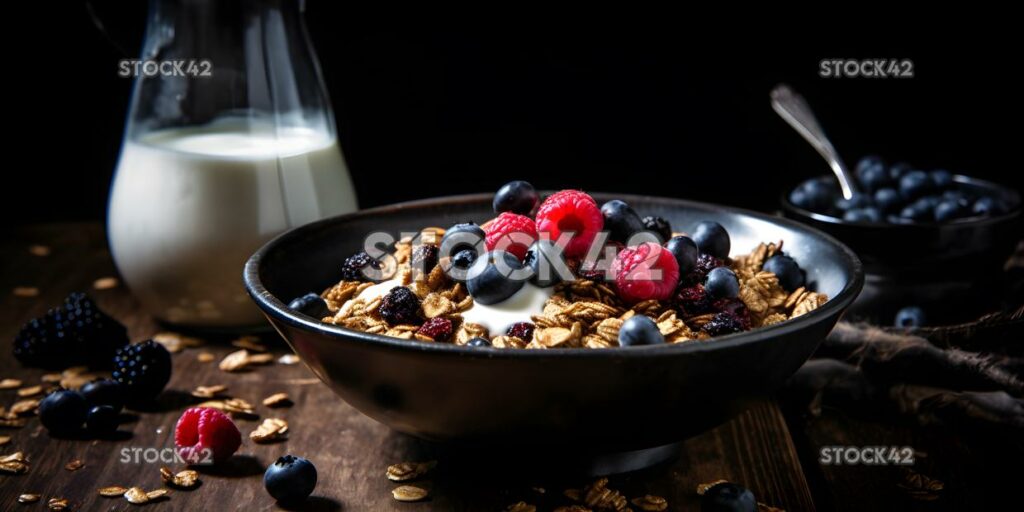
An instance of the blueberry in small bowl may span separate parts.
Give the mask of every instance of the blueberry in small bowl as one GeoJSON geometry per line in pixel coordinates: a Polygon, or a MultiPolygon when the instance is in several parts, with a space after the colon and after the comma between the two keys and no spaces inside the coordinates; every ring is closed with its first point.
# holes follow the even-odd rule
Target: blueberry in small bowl
{"type": "MultiPolygon", "coordinates": [[[[1021,196],[1018,192],[995,183],[943,170],[923,171],[902,162],[887,166],[878,156],[861,158],[854,168],[861,195],[844,200],[834,177],[823,176],[806,180],[781,196],[782,215],[820,229],[834,236],[854,250],[864,263],[868,284],[853,311],[889,321],[903,303],[949,304],[948,297],[957,296],[959,304],[975,302],[970,294],[987,288],[979,284],[985,279],[994,279],[1024,231],[1021,196]]],[[[963,320],[975,314],[959,307],[963,320]]]]}

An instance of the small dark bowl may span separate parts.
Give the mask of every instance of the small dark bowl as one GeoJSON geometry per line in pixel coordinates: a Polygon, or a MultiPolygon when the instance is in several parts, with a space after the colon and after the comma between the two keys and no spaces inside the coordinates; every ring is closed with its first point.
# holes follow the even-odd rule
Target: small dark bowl
{"type": "Polygon", "coordinates": [[[782,384],[810,355],[860,291],[863,281],[860,262],[853,252],[829,236],[795,222],[736,209],[666,198],[594,194],[599,202],[621,197],[643,214],[665,216],[677,230],[690,230],[701,219],[721,222],[732,235],[734,251],[748,251],[760,241],[785,240],[785,248],[807,271],[808,279],[831,299],[817,310],[783,324],[700,343],[607,349],[503,350],[401,340],[328,325],[292,311],[285,305],[290,299],[312,290],[321,290],[337,281],[340,261],[362,247],[362,238],[372,231],[415,231],[428,226],[446,226],[469,220],[482,222],[492,217],[489,193],[404,203],[332,218],[291,230],[262,247],[245,265],[244,280],[250,295],[279,332],[314,373],[355,409],[399,431],[429,440],[476,446],[481,444],[523,454],[541,452],[583,457],[598,454],[648,449],[674,443],[723,422],[782,384]]]}
{"type": "MultiPolygon", "coordinates": [[[[1015,191],[991,182],[956,174],[954,181],[962,190],[998,197],[1010,208],[1006,214],[983,218],[966,218],[947,223],[927,222],[905,224],[852,222],[800,208],[789,201],[789,190],[781,196],[782,215],[821,230],[833,236],[854,250],[863,262],[869,284],[854,310],[857,314],[883,321],[890,321],[896,308],[912,304],[922,305],[934,310],[934,318],[948,318],[947,314],[959,314],[964,321],[976,312],[964,310],[964,302],[970,302],[983,297],[974,295],[986,287],[980,285],[985,281],[998,276],[1006,259],[1011,255],[1024,230],[1020,195],[1015,191]],[[950,299],[959,298],[954,304],[950,299]]],[[[989,288],[984,292],[991,297],[993,289],[989,288]]]]}

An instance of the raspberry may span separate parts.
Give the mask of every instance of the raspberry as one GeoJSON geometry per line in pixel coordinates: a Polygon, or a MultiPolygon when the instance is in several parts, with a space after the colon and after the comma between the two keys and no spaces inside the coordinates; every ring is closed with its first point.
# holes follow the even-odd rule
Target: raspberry
{"type": "Polygon", "coordinates": [[[516,337],[528,342],[532,339],[535,328],[535,325],[529,322],[517,322],[508,327],[506,335],[516,337]]]}
{"type": "Polygon", "coordinates": [[[427,320],[417,331],[417,334],[422,334],[436,341],[441,342],[449,341],[453,332],[453,328],[451,320],[444,318],[438,317],[427,320]]]}
{"type": "Polygon", "coordinates": [[[743,331],[743,326],[739,319],[733,315],[725,312],[722,312],[717,314],[707,323],[702,326],[701,330],[712,336],[716,336],[743,331]]]}
{"type": "Polygon", "coordinates": [[[241,444],[241,434],[233,422],[228,416],[216,409],[200,407],[193,407],[185,410],[177,422],[175,430],[175,446],[180,457],[189,464],[218,463],[222,462],[234,454],[241,444]]]}
{"type": "Polygon", "coordinates": [[[536,226],[533,220],[528,217],[509,212],[503,212],[488,224],[486,231],[486,247],[489,252],[497,248],[502,249],[514,255],[522,262],[531,244],[538,239],[536,226]]]}
{"type": "Polygon", "coordinates": [[[407,324],[412,325],[417,325],[422,322],[419,316],[420,300],[408,287],[395,287],[383,297],[379,310],[381,317],[391,325],[407,324]]]}
{"type": "Polygon", "coordinates": [[[603,228],[604,218],[598,206],[592,197],[582,191],[574,190],[563,190],[548,197],[540,206],[537,215],[537,231],[547,233],[552,241],[556,241],[562,232],[574,232],[572,238],[563,249],[566,257],[579,257],[585,255],[596,235],[603,228]]]}
{"type": "Polygon", "coordinates": [[[678,283],[679,275],[678,264],[673,254],[657,243],[647,242],[637,246],[627,248],[620,252],[612,264],[611,271],[615,278],[619,297],[631,303],[652,299],[657,300],[665,300],[671,297],[678,283]],[[660,272],[659,278],[654,277],[655,270],[660,272]]]}
{"type": "Polygon", "coordinates": [[[347,258],[342,265],[342,274],[341,279],[347,281],[361,281],[365,282],[370,280],[363,272],[368,266],[379,270],[381,267],[380,262],[372,258],[365,252],[361,251],[347,258]]]}
{"type": "Polygon", "coordinates": [[[675,297],[675,307],[683,318],[704,314],[713,310],[713,303],[701,284],[691,286],[687,286],[679,288],[675,297]]]}

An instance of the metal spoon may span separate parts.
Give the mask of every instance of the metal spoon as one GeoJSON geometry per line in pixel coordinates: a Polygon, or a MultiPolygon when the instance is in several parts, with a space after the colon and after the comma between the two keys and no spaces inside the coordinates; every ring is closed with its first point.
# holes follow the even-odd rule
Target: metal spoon
{"type": "Polygon", "coordinates": [[[844,198],[849,199],[860,193],[857,184],[849,170],[844,164],[834,147],[825,134],[809,106],[804,98],[784,84],[779,84],[770,93],[771,103],[774,110],[819,152],[826,160],[838,180],[844,198]]]}

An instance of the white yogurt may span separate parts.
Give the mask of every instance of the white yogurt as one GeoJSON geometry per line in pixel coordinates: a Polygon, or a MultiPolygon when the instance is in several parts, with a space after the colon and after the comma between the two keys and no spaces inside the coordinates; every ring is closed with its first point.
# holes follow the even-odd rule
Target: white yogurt
{"type": "Polygon", "coordinates": [[[401,286],[401,283],[396,279],[386,280],[368,287],[358,294],[356,298],[361,299],[368,302],[378,297],[382,297],[396,287],[401,286]]]}
{"type": "Polygon", "coordinates": [[[522,288],[506,300],[496,304],[486,305],[477,302],[467,311],[461,314],[465,321],[482,325],[487,328],[491,335],[504,334],[510,325],[519,322],[529,322],[531,315],[542,313],[545,302],[552,296],[554,287],[542,288],[527,282],[522,288]]]}

